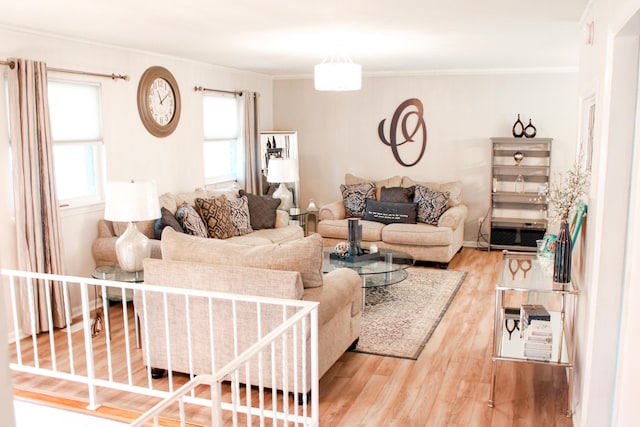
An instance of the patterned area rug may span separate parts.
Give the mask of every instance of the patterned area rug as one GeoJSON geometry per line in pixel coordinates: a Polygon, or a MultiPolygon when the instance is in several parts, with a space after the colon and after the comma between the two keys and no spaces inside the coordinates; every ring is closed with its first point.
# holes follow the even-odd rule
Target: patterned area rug
{"type": "Polygon", "coordinates": [[[368,289],[366,297],[366,306],[363,314],[361,335],[357,347],[354,351],[364,353],[416,360],[438,325],[466,276],[466,272],[419,268],[409,268],[407,279],[394,285],[368,289]]]}

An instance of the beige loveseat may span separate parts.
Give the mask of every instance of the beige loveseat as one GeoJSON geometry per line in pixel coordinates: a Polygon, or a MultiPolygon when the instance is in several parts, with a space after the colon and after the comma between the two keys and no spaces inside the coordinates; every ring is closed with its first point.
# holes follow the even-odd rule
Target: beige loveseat
{"type": "MultiPolygon", "coordinates": [[[[413,223],[396,223],[386,224],[379,222],[364,220],[359,221],[362,226],[362,246],[366,248],[371,244],[375,244],[380,248],[397,250],[409,253],[417,260],[437,263],[443,268],[447,268],[450,261],[462,247],[464,234],[464,224],[468,214],[468,208],[462,202],[462,185],[460,181],[438,184],[440,183],[419,182],[407,177],[397,176],[382,180],[371,180],[359,178],[347,173],[345,177],[345,185],[373,182],[376,188],[376,196],[379,200],[382,187],[390,188],[399,187],[407,188],[419,184],[439,192],[449,193],[446,209],[439,218],[436,225],[419,222],[413,223]]],[[[348,226],[347,213],[342,199],[332,203],[322,206],[319,211],[318,233],[323,236],[325,246],[333,246],[342,241],[348,241],[348,226]]]]}
{"type": "MultiPolygon", "coordinates": [[[[361,325],[361,280],[357,273],[348,269],[341,269],[322,275],[322,239],[317,233],[295,242],[255,246],[241,245],[214,239],[203,239],[178,233],[167,227],[162,234],[162,260],[146,259],[144,265],[146,284],[280,298],[319,301],[318,315],[319,341],[319,376],[323,375],[335,362],[359,337],[361,325]]],[[[205,302],[191,304],[191,330],[193,344],[191,366],[188,355],[187,328],[184,318],[184,300],[169,299],[169,340],[171,344],[171,369],[178,372],[198,374],[211,373],[211,354],[208,309],[205,302]]],[[[143,326],[145,312],[149,328],[149,352],[143,347],[145,364],[149,356],[151,368],[168,369],[164,313],[161,295],[156,295],[154,300],[147,300],[146,310],[138,310],[143,326]]],[[[213,309],[214,317],[215,369],[219,369],[233,358],[232,318],[229,307],[218,305],[213,309]]],[[[239,353],[257,341],[257,326],[255,312],[245,312],[246,306],[238,305],[238,331],[242,332],[239,344],[239,353]]],[[[263,314],[262,335],[282,322],[282,307],[272,311],[265,305],[263,314]]],[[[273,387],[270,366],[266,366],[265,386],[273,387]]],[[[144,307],[141,295],[136,293],[135,300],[136,307],[144,307]]],[[[255,371],[251,376],[253,383],[258,377],[255,371]]],[[[276,387],[281,388],[279,372],[276,387]]],[[[306,385],[311,385],[309,376],[306,385]]]]}
{"type": "MultiPolygon", "coordinates": [[[[232,237],[226,240],[230,242],[245,244],[258,245],[290,241],[302,238],[304,233],[301,227],[289,224],[289,215],[286,211],[276,210],[276,217],[275,228],[256,230],[248,234],[232,237]]],[[[96,267],[117,264],[117,259],[115,251],[115,241],[125,230],[128,223],[114,222],[102,219],[98,223],[98,237],[93,241],[92,252],[96,267]]],[[[161,208],[165,208],[175,215],[178,208],[184,202],[194,207],[196,197],[205,199],[224,195],[229,199],[238,197],[238,188],[219,190],[196,189],[195,191],[186,193],[164,193],[159,198],[161,208]]],[[[151,253],[151,258],[161,258],[161,249],[160,240],[156,238],[156,231],[154,227],[156,220],[142,221],[136,224],[139,230],[150,239],[151,253]]]]}

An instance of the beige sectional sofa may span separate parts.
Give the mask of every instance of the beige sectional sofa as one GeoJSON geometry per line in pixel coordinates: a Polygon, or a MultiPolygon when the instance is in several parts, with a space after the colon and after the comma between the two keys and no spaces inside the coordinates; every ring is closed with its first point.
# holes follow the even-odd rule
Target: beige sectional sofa
{"type": "MultiPolygon", "coordinates": [[[[468,208],[462,202],[462,185],[460,181],[445,183],[420,182],[407,177],[396,176],[382,180],[370,180],[347,174],[345,178],[345,185],[373,182],[376,188],[375,198],[379,200],[382,187],[389,188],[400,187],[407,188],[412,186],[421,185],[449,195],[444,212],[439,217],[436,224],[429,224],[418,221],[414,223],[393,223],[389,224],[361,219],[362,230],[362,246],[366,248],[371,244],[375,244],[380,248],[392,249],[410,253],[416,260],[439,263],[442,268],[447,268],[450,261],[462,247],[465,221],[468,215],[468,208]]],[[[319,211],[318,233],[322,235],[325,246],[334,246],[339,242],[346,241],[348,226],[347,213],[343,200],[338,201],[322,206],[319,211]]]]}
{"type": "MultiPolygon", "coordinates": [[[[289,224],[289,215],[286,211],[276,210],[276,220],[274,228],[256,230],[250,233],[240,236],[236,236],[226,239],[230,242],[253,245],[259,245],[291,241],[303,238],[304,233],[301,227],[289,224]]],[[[114,222],[102,219],[98,223],[98,237],[93,241],[92,252],[96,267],[117,264],[117,259],[115,251],[115,243],[118,237],[125,231],[127,223],[114,222]]],[[[205,199],[224,195],[229,199],[238,198],[238,187],[220,190],[213,190],[197,189],[193,192],[181,193],[166,193],[159,196],[160,206],[175,214],[179,206],[186,202],[193,207],[197,198],[205,199]]],[[[138,229],[150,239],[151,253],[152,258],[161,258],[161,244],[154,226],[156,220],[137,222],[138,229]]]]}
{"type": "MultiPolygon", "coordinates": [[[[280,298],[309,300],[319,302],[319,375],[323,375],[335,362],[359,337],[361,325],[361,280],[357,273],[348,269],[341,269],[322,275],[322,238],[317,234],[292,242],[254,246],[238,244],[216,239],[204,239],[179,233],[168,228],[163,231],[161,243],[163,260],[146,259],[144,266],[146,284],[280,298]]],[[[138,311],[145,326],[144,314],[149,328],[149,351],[143,346],[145,362],[149,356],[151,368],[168,369],[164,313],[161,295],[155,295],[157,301],[147,300],[147,309],[138,311]]],[[[193,336],[192,373],[211,373],[211,362],[208,313],[205,302],[192,305],[191,332],[193,336]]],[[[184,303],[173,304],[169,300],[170,316],[169,338],[171,343],[171,367],[173,371],[190,373],[190,366],[187,351],[187,325],[179,313],[184,303]]],[[[218,307],[214,312],[214,340],[217,350],[214,366],[219,369],[233,358],[232,322],[228,308],[218,307]]],[[[239,353],[257,341],[255,313],[243,313],[237,316],[239,320],[238,330],[242,332],[239,344],[239,353]]],[[[282,309],[272,310],[265,309],[263,315],[263,333],[282,322],[282,309]]],[[[279,372],[276,384],[272,384],[270,366],[266,366],[266,386],[281,388],[279,372]]],[[[135,294],[135,307],[143,307],[141,294],[135,294]]],[[[254,371],[251,376],[253,383],[258,377],[254,371]]],[[[311,385],[309,376],[306,384],[311,385]]]]}

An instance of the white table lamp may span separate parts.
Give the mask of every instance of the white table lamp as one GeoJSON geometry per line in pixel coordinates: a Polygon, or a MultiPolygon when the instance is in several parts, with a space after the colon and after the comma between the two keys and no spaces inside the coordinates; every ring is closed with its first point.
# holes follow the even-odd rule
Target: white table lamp
{"type": "Polygon", "coordinates": [[[279,198],[281,202],[278,209],[289,211],[293,204],[293,195],[286,185],[286,183],[294,182],[298,180],[298,168],[297,159],[291,158],[274,158],[269,159],[268,168],[267,181],[271,183],[281,183],[273,194],[273,198],[279,198]]]}
{"type": "Polygon", "coordinates": [[[116,253],[119,264],[123,271],[134,272],[143,270],[143,259],[150,257],[151,248],[147,237],[138,230],[135,224],[136,221],[144,221],[156,219],[161,216],[158,196],[155,183],[146,181],[130,182],[108,182],[107,187],[104,218],[111,221],[128,222],[127,230],[116,240],[116,253]]]}

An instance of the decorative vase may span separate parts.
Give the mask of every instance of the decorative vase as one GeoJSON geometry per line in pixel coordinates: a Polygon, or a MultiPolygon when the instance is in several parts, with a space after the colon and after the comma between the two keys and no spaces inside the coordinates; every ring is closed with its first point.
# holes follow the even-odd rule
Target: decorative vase
{"type": "Polygon", "coordinates": [[[353,257],[362,255],[363,253],[361,247],[362,225],[359,224],[359,220],[356,218],[349,218],[348,223],[348,236],[349,244],[348,255],[353,257]]]}
{"type": "Polygon", "coordinates": [[[570,283],[571,279],[571,256],[572,250],[571,235],[569,229],[569,225],[565,219],[561,223],[555,246],[555,257],[553,279],[555,283],[570,283]]]}
{"type": "Polygon", "coordinates": [[[517,115],[517,120],[514,124],[512,128],[512,135],[517,138],[521,138],[524,134],[524,126],[521,120],[520,119],[520,114],[517,115]]]}
{"type": "Polygon", "coordinates": [[[524,128],[523,132],[525,137],[528,138],[533,138],[537,135],[537,131],[536,127],[532,125],[531,120],[530,118],[529,121],[528,125],[524,128]]]}

